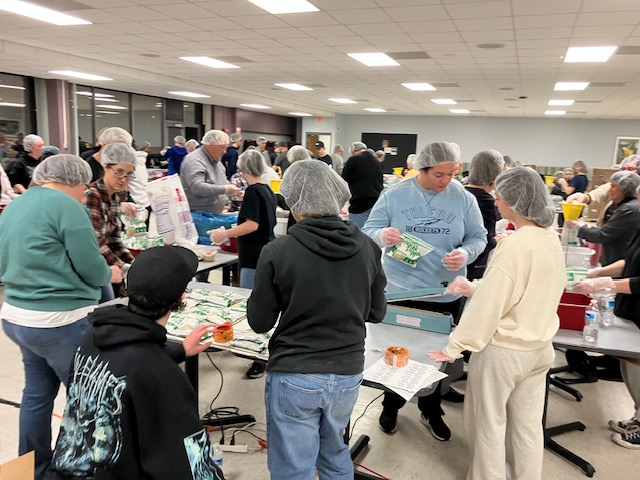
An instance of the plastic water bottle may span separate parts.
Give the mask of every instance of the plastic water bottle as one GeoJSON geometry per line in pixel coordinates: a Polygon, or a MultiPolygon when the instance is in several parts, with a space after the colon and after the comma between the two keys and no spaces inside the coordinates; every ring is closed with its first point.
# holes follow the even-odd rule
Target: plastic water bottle
{"type": "Polygon", "coordinates": [[[613,311],[615,304],[615,298],[612,294],[610,289],[606,288],[601,300],[600,309],[600,324],[605,327],[612,325],[614,317],[613,311]]]}
{"type": "Polygon", "coordinates": [[[600,315],[598,304],[597,300],[591,300],[590,304],[587,308],[585,314],[585,325],[583,331],[583,337],[585,341],[592,342],[597,342],[598,336],[598,323],[600,315]]]}
{"type": "Polygon", "coordinates": [[[218,467],[222,467],[223,461],[223,452],[218,443],[213,444],[213,461],[218,467]]]}

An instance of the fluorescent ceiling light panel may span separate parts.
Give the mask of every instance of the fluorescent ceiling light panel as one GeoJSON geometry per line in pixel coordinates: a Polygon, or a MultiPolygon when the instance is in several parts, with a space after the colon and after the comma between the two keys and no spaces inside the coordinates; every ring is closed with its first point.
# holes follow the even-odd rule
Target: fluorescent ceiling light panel
{"type": "Polygon", "coordinates": [[[117,112],[103,111],[96,111],[96,113],[105,114],[115,115],[119,115],[121,113],[117,112]]]}
{"type": "Polygon", "coordinates": [[[248,0],[252,3],[272,14],[298,13],[319,11],[319,9],[306,0],[248,0]]]}
{"type": "Polygon", "coordinates": [[[223,69],[227,69],[240,68],[240,67],[229,63],[212,58],[204,56],[200,56],[198,57],[178,57],[182,60],[187,61],[205,66],[212,68],[223,69]]]}
{"type": "Polygon", "coordinates": [[[375,52],[373,53],[348,53],[348,56],[362,63],[367,66],[373,67],[382,66],[398,66],[400,64],[386,54],[381,52],[375,52]]]}
{"type": "Polygon", "coordinates": [[[556,91],[578,91],[585,90],[589,84],[589,82],[556,82],[554,89],[556,91]]]}
{"type": "Polygon", "coordinates": [[[56,11],[51,9],[35,5],[24,1],[14,0],[2,0],[0,3],[0,10],[7,11],[19,15],[60,26],[79,25],[88,25],[93,23],[88,21],[62,13],[56,11]]]}
{"type": "Polygon", "coordinates": [[[302,85],[294,83],[277,83],[273,85],[283,88],[296,91],[312,91],[313,89],[309,87],[302,85]]]}
{"type": "Polygon", "coordinates": [[[329,98],[329,100],[336,103],[345,104],[356,104],[357,102],[353,100],[344,98],[329,98]]]}
{"type": "Polygon", "coordinates": [[[617,46],[602,46],[600,47],[570,47],[567,52],[564,58],[564,63],[593,62],[606,62],[616,50],[617,46]]]}
{"type": "Polygon", "coordinates": [[[455,100],[451,99],[431,99],[432,102],[436,104],[443,105],[456,105],[457,103],[455,100]]]}
{"type": "Polygon", "coordinates": [[[170,91],[169,94],[171,94],[179,96],[183,96],[191,98],[210,98],[210,96],[191,92],[183,91],[170,91]]]}
{"type": "Polygon", "coordinates": [[[47,72],[49,73],[57,75],[65,76],[87,80],[98,81],[112,81],[112,78],[96,75],[81,72],[71,71],[61,70],[63,71],[51,71],[47,72]]]}
{"type": "Polygon", "coordinates": [[[385,109],[379,108],[364,108],[364,110],[369,112],[376,113],[385,113],[386,111],[385,109]]]}
{"type": "Polygon", "coordinates": [[[127,110],[127,108],[123,106],[117,105],[112,105],[109,104],[105,105],[96,105],[96,107],[108,109],[113,110],[127,110]]]}
{"type": "Polygon", "coordinates": [[[547,115],[555,115],[557,116],[566,114],[566,111],[562,110],[548,110],[544,112],[546,116],[547,115]]]}
{"type": "Polygon", "coordinates": [[[565,100],[561,100],[560,99],[556,100],[549,100],[548,105],[551,106],[570,106],[574,104],[575,100],[569,99],[565,100]]]}
{"type": "Polygon", "coordinates": [[[428,83],[402,83],[401,85],[411,90],[416,91],[434,91],[437,89],[428,83]]]}
{"type": "Polygon", "coordinates": [[[451,109],[449,110],[451,113],[462,114],[468,114],[471,112],[467,109],[451,109]]]}
{"type": "Polygon", "coordinates": [[[313,116],[312,114],[301,112],[288,112],[289,115],[297,116],[302,117],[308,117],[313,116]]]}
{"type": "Polygon", "coordinates": [[[99,93],[95,93],[94,96],[98,98],[113,98],[114,96],[115,95],[99,93]]]}
{"type": "Polygon", "coordinates": [[[259,104],[240,104],[240,106],[256,109],[270,109],[271,107],[259,104]]]}
{"type": "Polygon", "coordinates": [[[10,85],[1,85],[0,83],[0,88],[14,89],[21,90],[25,90],[25,87],[16,86],[10,85]]]}
{"type": "Polygon", "coordinates": [[[9,107],[14,107],[23,108],[27,105],[24,104],[7,102],[0,102],[0,106],[9,107]]]}

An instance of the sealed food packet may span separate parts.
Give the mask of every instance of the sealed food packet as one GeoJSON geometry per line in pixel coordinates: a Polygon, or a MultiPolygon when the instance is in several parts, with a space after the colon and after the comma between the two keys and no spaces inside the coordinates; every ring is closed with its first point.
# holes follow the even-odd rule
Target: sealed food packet
{"type": "Polygon", "coordinates": [[[434,247],[419,238],[407,233],[402,233],[401,236],[403,240],[400,244],[389,248],[387,255],[412,267],[415,268],[419,259],[434,250],[434,247]]]}

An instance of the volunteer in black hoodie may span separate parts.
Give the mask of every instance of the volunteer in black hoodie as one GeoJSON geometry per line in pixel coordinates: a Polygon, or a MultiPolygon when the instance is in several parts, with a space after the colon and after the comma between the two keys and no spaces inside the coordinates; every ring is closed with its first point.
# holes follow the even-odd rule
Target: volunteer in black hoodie
{"type": "Polygon", "coordinates": [[[213,462],[212,447],[198,417],[196,396],[186,377],[176,363],[207,348],[211,343],[201,344],[202,336],[212,330],[209,324],[195,329],[181,345],[166,344],[165,326],[171,312],[180,307],[184,290],[196,271],[198,260],[194,253],[184,247],[155,247],[142,253],[131,266],[127,280],[129,304],[100,308],[88,316],[93,326],[75,356],[70,377],[65,411],[52,462],[45,478],[49,480],[73,479],[112,480],[142,479],[169,480],[188,479],[223,480],[222,472],[213,462]]]}
{"type": "Polygon", "coordinates": [[[352,223],[342,221],[338,214],[350,195],[347,183],[329,166],[314,159],[293,163],[286,171],[281,186],[281,192],[298,222],[289,229],[288,235],[276,239],[263,247],[257,266],[255,285],[248,303],[248,320],[255,332],[268,332],[278,322],[270,341],[265,395],[268,445],[268,465],[272,479],[313,478],[317,469],[321,479],[353,479],[353,464],[342,435],[357,399],[364,365],[365,322],[381,322],[386,311],[385,287],[386,279],[381,264],[381,249],[352,223]]]}

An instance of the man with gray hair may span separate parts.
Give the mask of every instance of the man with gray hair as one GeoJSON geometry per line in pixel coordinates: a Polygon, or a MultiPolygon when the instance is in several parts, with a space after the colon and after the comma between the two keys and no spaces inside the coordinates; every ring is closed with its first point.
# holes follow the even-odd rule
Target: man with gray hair
{"type": "Polygon", "coordinates": [[[241,134],[237,133],[234,133],[229,136],[230,144],[227,149],[221,160],[222,164],[225,166],[227,179],[231,180],[231,178],[237,171],[237,164],[239,152],[239,148],[241,143],[243,139],[241,134]]]}
{"type": "Polygon", "coordinates": [[[344,164],[343,154],[344,155],[343,147],[338,144],[333,147],[333,152],[331,156],[332,160],[332,166],[335,171],[340,175],[342,175],[344,164]]]}
{"type": "Polygon", "coordinates": [[[9,166],[7,173],[14,190],[18,193],[24,193],[30,184],[33,172],[40,162],[43,148],[46,146],[42,138],[34,134],[29,134],[23,138],[23,146],[24,150],[18,156],[9,166]]]}
{"type": "Polygon", "coordinates": [[[266,137],[262,136],[261,136],[257,138],[256,139],[257,149],[258,149],[265,159],[267,164],[267,165],[272,166],[273,162],[269,153],[266,149],[267,145],[267,141],[266,137]]]}
{"type": "Polygon", "coordinates": [[[186,141],[184,137],[180,135],[174,137],[174,146],[166,150],[164,154],[164,158],[168,161],[168,175],[180,174],[181,165],[185,157],[188,153],[184,145],[186,141]]]}
{"type": "Polygon", "coordinates": [[[229,143],[229,137],[225,132],[218,130],[210,130],[203,136],[200,147],[186,156],[181,167],[181,180],[192,212],[197,210],[213,213],[221,213],[225,204],[226,195],[236,196],[242,193],[238,187],[229,183],[224,167],[220,161],[229,143]]]}

